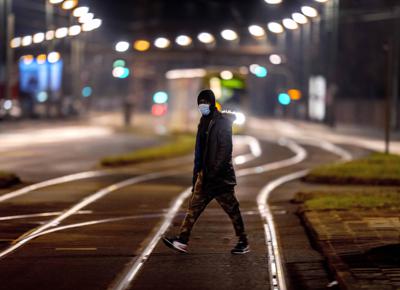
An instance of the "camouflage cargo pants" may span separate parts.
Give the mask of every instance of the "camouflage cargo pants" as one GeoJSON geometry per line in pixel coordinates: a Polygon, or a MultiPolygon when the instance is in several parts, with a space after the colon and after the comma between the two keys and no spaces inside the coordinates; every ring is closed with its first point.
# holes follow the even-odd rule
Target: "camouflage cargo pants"
{"type": "Polygon", "coordinates": [[[235,230],[236,236],[241,237],[246,237],[243,220],[240,211],[239,207],[239,203],[235,196],[233,192],[224,193],[214,196],[203,191],[202,188],[202,174],[200,173],[198,177],[191,197],[189,202],[189,206],[185,217],[181,225],[179,237],[181,241],[187,243],[189,240],[190,235],[193,227],[200,215],[210,202],[215,198],[218,203],[229,216],[233,224],[235,230]]]}

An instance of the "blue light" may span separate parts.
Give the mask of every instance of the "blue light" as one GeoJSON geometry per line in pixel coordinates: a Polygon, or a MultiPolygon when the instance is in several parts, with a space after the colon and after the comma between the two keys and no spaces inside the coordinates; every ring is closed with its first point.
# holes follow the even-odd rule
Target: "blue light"
{"type": "Polygon", "coordinates": [[[268,72],[266,68],[262,66],[257,66],[254,71],[255,75],[259,78],[263,78],[267,76],[268,72]]]}
{"type": "Polygon", "coordinates": [[[280,93],[278,97],[278,100],[280,104],[285,106],[290,104],[291,103],[291,99],[289,95],[285,93],[280,93]]]}
{"type": "Polygon", "coordinates": [[[168,94],[165,92],[163,91],[159,91],[157,92],[153,95],[153,99],[154,103],[161,104],[166,103],[168,100],[168,94]]]}
{"type": "Polygon", "coordinates": [[[85,97],[90,97],[92,95],[92,91],[93,91],[91,87],[89,86],[87,86],[83,88],[82,91],[82,96],[85,97]]]}
{"type": "Polygon", "coordinates": [[[41,103],[43,103],[47,101],[48,97],[48,96],[47,92],[43,91],[42,91],[38,93],[37,96],[37,101],[41,103]]]}

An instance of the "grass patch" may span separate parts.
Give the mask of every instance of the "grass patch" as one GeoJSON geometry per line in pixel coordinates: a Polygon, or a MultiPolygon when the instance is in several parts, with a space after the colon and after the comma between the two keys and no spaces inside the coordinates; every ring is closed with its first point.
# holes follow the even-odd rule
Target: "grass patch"
{"type": "Polygon", "coordinates": [[[137,150],[133,152],[103,158],[99,163],[103,166],[120,166],[133,164],[155,160],[160,160],[180,156],[193,152],[195,144],[195,136],[190,134],[186,134],[184,135],[175,135],[170,138],[173,139],[166,144],[137,150]]]}
{"type": "Polygon", "coordinates": [[[20,183],[20,180],[18,176],[12,173],[1,171],[0,172],[0,188],[6,188],[16,184],[20,183]]]}
{"type": "Polygon", "coordinates": [[[297,193],[294,201],[297,202],[303,203],[303,209],[308,210],[349,210],[357,208],[371,209],[372,208],[400,208],[400,189],[383,189],[385,190],[366,191],[360,190],[337,192],[324,192],[320,191],[308,192],[303,192],[297,193]]]}
{"type": "Polygon", "coordinates": [[[304,179],[305,181],[310,182],[337,184],[357,184],[380,185],[400,185],[400,156],[398,155],[378,153],[374,153],[364,158],[343,163],[324,165],[313,169],[304,179]]]}

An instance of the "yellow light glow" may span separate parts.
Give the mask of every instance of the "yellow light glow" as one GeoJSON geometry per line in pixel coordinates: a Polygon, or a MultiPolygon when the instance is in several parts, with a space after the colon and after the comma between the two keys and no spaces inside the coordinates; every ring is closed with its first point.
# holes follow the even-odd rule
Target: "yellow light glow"
{"type": "Polygon", "coordinates": [[[76,0],[65,0],[62,4],[62,9],[69,10],[73,9],[74,8],[78,5],[78,1],[76,0]]]}
{"type": "Polygon", "coordinates": [[[32,63],[34,59],[33,55],[25,55],[21,57],[21,59],[25,65],[28,65],[32,63]]]}
{"type": "Polygon", "coordinates": [[[47,58],[46,54],[41,54],[37,56],[36,60],[38,64],[43,64],[45,63],[47,58]]]}
{"type": "Polygon", "coordinates": [[[134,48],[135,50],[143,52],[148,50],[150,47],[150,42],[146,40],[138,40],[134,42],[134,48]]]}
{"type": "Polygon", "coordinates": [[[290,89],[289,91],[288,89],[288,94],[292,100],[300,100],[302,96],[302,94],[300,90],[294,89],[290,89]]]}

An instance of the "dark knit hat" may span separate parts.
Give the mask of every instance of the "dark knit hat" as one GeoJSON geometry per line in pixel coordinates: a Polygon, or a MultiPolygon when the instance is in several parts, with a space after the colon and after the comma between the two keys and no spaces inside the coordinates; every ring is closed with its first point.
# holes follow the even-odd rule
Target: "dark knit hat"
{"type": "Polygon", "coordinates": [[[210,107],[213,108],[215,108],[216,100],[215,101],[215,96],[212,90],[208,89],[204,90],[202,90],[199,94],[197,100],[198,105],[200,102],[200,100],[204,100],[208,103],[210,103],[210,107]]]}

